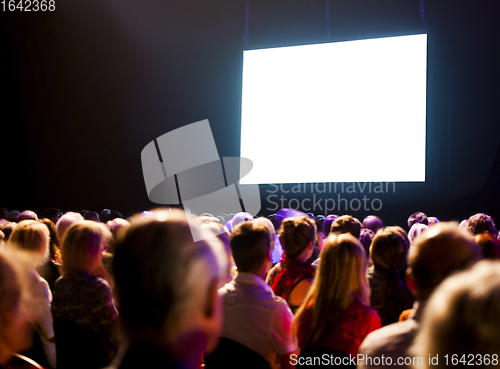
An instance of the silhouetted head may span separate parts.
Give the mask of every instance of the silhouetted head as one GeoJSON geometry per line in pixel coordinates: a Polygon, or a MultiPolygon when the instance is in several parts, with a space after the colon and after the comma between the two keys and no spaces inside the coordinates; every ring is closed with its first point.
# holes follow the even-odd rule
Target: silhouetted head
{"type": "Polygon", "coordinates": [[[331,233],[340,234],[349,233],[355,237],[359,239],[360,233],[362,226],[361,222],[356,218],[349,215],[344,215],[339,217],[332,223],[330,231],[331,233]]]}
{"type": "Polygon", "coordinates": [[[456,223],[442,222],[433,226],[417,237],[412,247],[409,258],[411,270],[411,277],[413,278],[419,299],[426,299],[442,281],[455,272],[463,270],[471,266],[472,264],[481,259],[481,250],[470,233],[462,229],[459,229],[456,223]]]}
{"type": "Polygon", "coordinates": [[[413,213],[408,219],[407,224],[408,222],[408,227],[411,228],[413,224],[418,223],[425,224],[423,225],[428,225],[428,219],[425,213],[421,212],[415,212],[417,213],[413,213]]]}
{"type": "Polygon", "coordinates": [[[383,223],[382,219],[378,217],[373,215],[368,215],[363,221],[363,227],[367,228],[376,233],[379,229],[383,228],[383,223]]]}

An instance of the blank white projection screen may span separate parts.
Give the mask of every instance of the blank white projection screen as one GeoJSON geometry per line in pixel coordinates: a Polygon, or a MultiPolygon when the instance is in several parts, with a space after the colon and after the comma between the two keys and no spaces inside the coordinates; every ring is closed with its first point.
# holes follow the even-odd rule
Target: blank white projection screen
{"type": "Polygon", "coordinates": [[[241,156],[251,159],[254,165],[252,171],[241,180],[242,184],[345,182],[425,182],[426,90],[427,34],[414,35],[331,43],[244,51],[241,130],[241,156]]]}

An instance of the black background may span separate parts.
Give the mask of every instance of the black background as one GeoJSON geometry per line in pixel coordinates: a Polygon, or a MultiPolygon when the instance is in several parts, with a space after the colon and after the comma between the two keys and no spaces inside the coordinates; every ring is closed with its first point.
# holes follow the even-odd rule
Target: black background
{"type": "MultiPolygon", "coordinates": [[[[331,38],[325,38],[325,0],[250,0],[250,44],[243,46],[246,0],[188,0],[176,1],[137,0],[133,1],[56,1],[55,12],[2,12],[0,16],[1,75],[2,167],[0,206],[41,211],[49,206],[65,210],[83,208],[99,211],[103,208],[117,209],[127,215],[156,206],[148,200],[142,175],[140,152],[152,139],[178,127],[209,118],[220,156],[235,156],[239,154],[242,49],[428,32],[427,153],[426,183],[396,183],[396,193],[366,195],[383,201],[383,208],[377,213],[389,223],[403,224],[410,213],[420,211],[445,219],[461,220],[480,210],[498,218],[500,169],[500,6],[498,0],[425,0],[426,26],[422,26],[418,0],[331,0],[331,38]]],[[[331,157],[316,157],[313,149],[293,148],[323,163],[325,170],[334,170],[336,160],[349,160],[349,153],[336,152],[334,139],[318,133],[316,145],[331,145],[331,157]]],[[[278,150],[279,137],[267,137],[263,131],[262,145],[278,169],[286,154],[278,150]]],[[[352,162],[360,169],[377,164],[376,154],[363,162],[352,162]]],[[[261,186],[264,213],[269,213],[267,199],[269,186],[261,186]]],[[[288,198],[312,197],[311,192],[304,194],[287,194],[288,198]]],[[[341,195],[346,198],[363,198],[360,193],[341,195]]],[[[362,219],[369,212],[348,212],[362,219]]],[[[350,137],[352,149],[356,151],[356,137],[350,137]]],[[[413,153],[407,152],[407,163],[411,166],[413,153]]]]}

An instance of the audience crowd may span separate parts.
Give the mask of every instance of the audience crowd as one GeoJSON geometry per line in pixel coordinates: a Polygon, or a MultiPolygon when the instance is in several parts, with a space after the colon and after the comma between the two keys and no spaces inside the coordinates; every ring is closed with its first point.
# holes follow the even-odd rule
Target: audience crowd
{"type": "Polygon", "coordinates": [[[442,222],[421,212],[412,213],[404,226],[386,226],[380,217],[370,215],[361,221],[350,215],[316,216],[285,208],[267,217],[254,218],[249,213],[193,215],[178,209],[158,209],[144,212],[127,219],[118,212],[105,209],[99,213],[85,210],[64,213],[52,207],[42,213],[2,209],[0,213],[0,368],[89,369],[175,368],[191,369],[343,367],[373,368],[482,367],[500,366],[500,247],[499,234],[492,218],[480,212],[459,223],[442,222]]]}

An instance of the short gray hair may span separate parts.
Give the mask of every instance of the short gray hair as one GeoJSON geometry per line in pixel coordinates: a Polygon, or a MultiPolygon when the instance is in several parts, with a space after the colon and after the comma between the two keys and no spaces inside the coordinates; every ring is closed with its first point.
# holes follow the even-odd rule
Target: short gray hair
{"type": "Polygon", "coordinates": [[[66,229],[74,223],[84,221],[84,220],[83,216],[79,213],[73,212],[66,212],[58,221],[56,225],[56,232],[61,243],[66,230],[66,229]]]}

